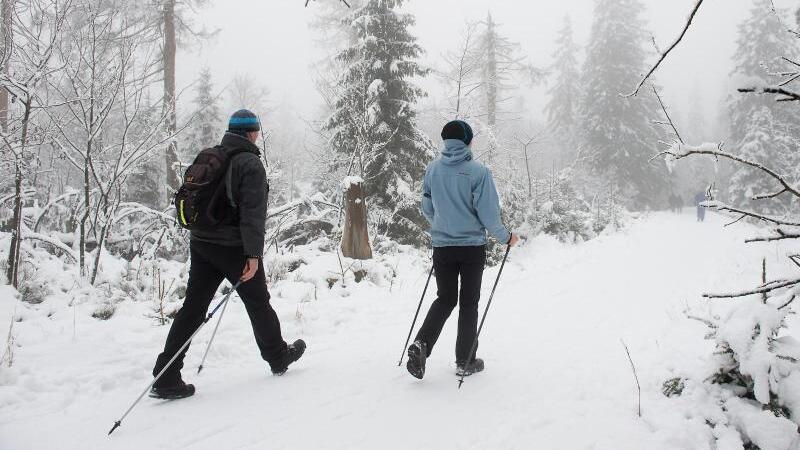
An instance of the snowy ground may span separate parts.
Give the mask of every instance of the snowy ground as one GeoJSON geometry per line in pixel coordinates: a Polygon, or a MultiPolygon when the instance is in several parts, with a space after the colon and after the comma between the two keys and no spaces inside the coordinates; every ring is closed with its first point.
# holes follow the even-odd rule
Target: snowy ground
{"type": "MultiPolygon", "coordinates": [[[[300,281],[275,285],[273,302],[280,315],[286,339],[304,338],[310,346],[304,358],[283,377],[272,377],[258,355],[246,316],[238,299],[230,305],[203,374],[193,374],[212,327],[207,328],[191,349],[183,376],[199,390],[191,399],[167,402],[145,398],[112,437],[105,436],[110,427],[149,380],[149,370],[168,330],[144,318],[146,305],[125,303],[110,321],[89,318],[89,311],[78,311],[73,325],[73,309],[46,302],[25,313],[30,318],[15,325],[18,347],[13,369],[0,368],[0,449],[167,449],[343,449],[362,448],[467,449],[708,449],[712,439],[701,415],[660,394],[661,382],[670,377],[699,373],[712,345],[702,340],[706,327],[683,316],[687,306],[701,316],[707,308],[700,292],[756,285],[763,253],[770,267],[785,267],[775,246],[743,244],[743,239],[755,230],[744,223],[722,230],[724,218],[711,214],[705,224],[698,224],[689,210],[684,214],[656,213],[635,221],[627,230],[578,245],[565,245],[543,237],[512,253],[487,321],[479,353],[486,361],[487,371],[470,378],[459,391],[454,371],[455,320],[450,321],[430,361],[424,381],[415,380],[396,364],[425,279],[426,261],[401,260],[392,290],[366,282],[350,289],[317,290],[317,301],[300,281]],[[642,418],[637,417],[636,385],[620,338],[627,342],[643,383],[642,418]]],[[[0,291],[0,324],[8,324],[11,314],[11,291],[0,291]]],[[[496,267],[485,274],[484,301],[496,272],[496,267]]],[[[435,295],[430,289],[425,309],[435,295]]]]}

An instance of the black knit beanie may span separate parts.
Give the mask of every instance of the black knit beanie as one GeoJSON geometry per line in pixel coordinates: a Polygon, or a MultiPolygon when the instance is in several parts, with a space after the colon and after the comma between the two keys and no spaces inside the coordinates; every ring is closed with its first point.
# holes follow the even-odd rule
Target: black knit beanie
{"type": "Polygon", "coordinates": [[[473,132],[469,124],[460,120],[456,120],[450,122],[445,125],[441,133],[441,137],[445,140],[452,139],[460,140],[469,146],[473,138],[473,132]]]}

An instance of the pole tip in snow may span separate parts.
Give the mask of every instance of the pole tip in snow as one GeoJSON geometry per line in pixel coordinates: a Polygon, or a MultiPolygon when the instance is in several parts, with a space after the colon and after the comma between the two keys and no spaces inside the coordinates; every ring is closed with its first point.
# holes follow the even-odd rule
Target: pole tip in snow
{"type": "Polygon", "coordinates": [[[111,429],[108,433],[108,435],[111,435],[117,428],[121,426],[121,421],[116,421],[111,429]]]}
{"type": "Polygon", "coordinates": [[[461,387],[464,382],[463,376],[459,381],[458,389],[461,389],[461,387]]]}
{"type": "Polygon", "coordinates": [[[201,365],[198,367],[197,374],[198,374],[202,371],[203,367],[203,365],[201,365]]]}

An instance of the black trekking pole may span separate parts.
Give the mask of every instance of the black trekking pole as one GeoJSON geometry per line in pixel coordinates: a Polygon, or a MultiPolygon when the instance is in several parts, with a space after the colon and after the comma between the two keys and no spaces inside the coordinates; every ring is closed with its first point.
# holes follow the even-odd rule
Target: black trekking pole
{"type": "Polygon", "coordinates": [[[430,281],[434,270],[433,265],[430,269],[424,289],[410,328],[407,339],[403,348],[403,352],[401,353],[401,357],[398,363],[398,367],[402,365],[403,358],[404,356],[409,342],[423,302],[430,281]]]}
{"type": "Polygon", "coordinates": [[[217,322],[215,326],[200,363],[197,370],[197,375],[201,372],[204,366],[204,363],[206,359],[211,347],[216,334],[220,325],[226,309],[228,304],[226,301],[221,311],[217,322]]]}
{"type": "MultiPolygon", "coordinates": [[[[512,246],[508,245],[499,270],[482,318],[475,338],[473,342],[467,358],[472,358],[476,350],[478,344],[478,340],[491,304],[496,289],[510,250],[512,246]]],[[[464,382],[465,374],[462,373],[459,382],[458,388],[460,389],[464,382]]]]}
{"type": "Polygon", "coordinates": [[[174,362],[185,348],[186,348],[197,333],[204,327],[206,323],[212,319],[214,315],[220,307],[227,303],[230,296],[239,286],[243,282],[240,280],[235,283],[230,292],[227,293],[223,299],[207,316],[200,325],[180,348],[169,361],[166,365],[154,378],[126,411],[119,420],[116,421],[111,429],[108,433],[108,435],[112,434],[119,426],[120,428],[122,422],[129,414],[144,396],[160,378],[174,362]]]}

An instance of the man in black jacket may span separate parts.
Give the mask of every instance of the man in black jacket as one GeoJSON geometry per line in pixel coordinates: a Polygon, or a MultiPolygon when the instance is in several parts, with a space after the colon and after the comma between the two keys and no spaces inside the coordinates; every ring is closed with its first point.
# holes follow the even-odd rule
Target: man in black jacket
{"type": "MultiPolygon", "coordinates": [[[[237,291],[246,308],[262,358],[269,363],[273,374],[283,375],[290,364],[301,358],[306,346],[301,339],[288,346],[282,338],[279,319],[270,304],[262,258],[265,232],[267,187],[265,171],[259,157],[260,151],[256,144],[260,129],[259,119],[249,110],[239,110],[230,117],[228,129],[220,144],[228,153],[237,152],[231,159],[225,177],[226,192],[232,211],[228,218],[213,230],[192,231],[190,249],[191,263],[185,301],[172,323],[163,352],[158,357],[153,370],[153,376],[158,374],[203,321],[211,301],[223,279],[227,279],[232,283],[243,281],[237,291]]],[[[156,382],[151,391],[151,397],[173,399],[194,395],[194,386],[183,381],[180,372],[186,352],[185,348],[166,373],[156,382]]]]}

